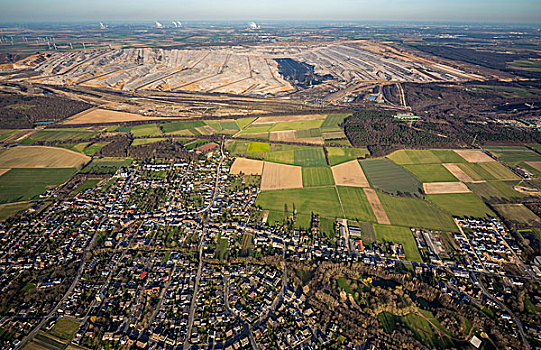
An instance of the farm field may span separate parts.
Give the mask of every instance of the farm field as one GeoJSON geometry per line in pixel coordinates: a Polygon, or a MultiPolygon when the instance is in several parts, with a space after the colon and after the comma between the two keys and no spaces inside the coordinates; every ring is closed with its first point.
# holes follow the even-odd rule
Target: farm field
{"type": "Polygon", "coordinates": [[[31,200],[35,198],[45,191],[48,187],[55,187],[67,181],[77,170],[74,168],[32,168],[28,169],[20,168],[12,169],[0,177],[0,203],[4,203],[31,200]]]}
{"type": "Polygon", "coordinates": [[[374,224],[375,237],[378,242],[391,242],[401,244],[403,247],[405,255],[407,260],[418,262],[423,262],[423,261],[417,248],[416,242],[410,229],[406,227],[402,227],[386,225],[374,224]]]}
{"type": "Polygon", "coordinates": [[[441,194],[462,193],[467,193],[471,192],[469,188],[462,182],[434,182],[430,183],[423,183],[423,189],[426,194],[441,194]]]}
{"type": "Polygon", "coordinates": [[[167,139],[165,138],[144,138],[142,139],[135,139],[133,140],[131,145],[133,146],[137,146],[142,145],[154,143],[164,141],[167,139]]]}
{"type": "Polygon", "coordinates": [[[423,183],[428,182],[454,182],[458,179],[441,164],[410,164],[408,165],[403,165],[403,169],[404,168],[415,176],[419,181],[423,183]]]}
{"type": "Polygon", "coordinates": [[[303,167],[302,169],[303,187],[310,187],[325,186],[334,185],[334,182],[331,170],[327,167],[303,167]]]}
{"type": "Polygon", "coordinates": [[[351,161],[334,166],[331,168],[336,185],[346,186],[361,187],[369,187],[368,181],[366,178],[362,168],[357,160],[353,160],[351,161]]]}
{"type": "Polygon", "coordinates": [[[31,203],[16,203],[12,204],[6,204],[0,205],[0,221],[2,221],[14,215],[19,212],[28,208],[31,206],[31,203]]]}
{"type": "Polygon", "coordinates": [[[480,197],[487,201],[496,200],[519,200],[524,198],[524,194],[516,191],[512,188],[519,182],[517,181],[485,181],[487,182],[475,183],[471,183],[467,186],[476,194],[480,197]]]}
{"type": "Polygon", "coordinates": [[[295,151],[293,150],[285,150],[283,151],[275,151],[267,153],[264,157],[266,161],[267,161],[286,164],[294,164],[295,162],[295,151]]]}
{"type": "Polygon", "coordinates": [[[481,151],[477,150],[456,150],[454,151],[468,162],[471,163],[475,163],[492,162],[494,161],[491,157],[481,151]]]}
{"type": "Polygon", "coordinates": [[[91,143],[90,145],[84,148],[83,152],[85,155],[92,156],[94,155],[105,146],[108,144],[106,143],[91,143]]]}
{"type": "Polygon", "coordinates": [[[96,185],[102,181],[102,179],[86,179],[84,182],[75,189],[74,193],[79,193],[91,188],[95,187],[96,185]]]}
{"type": "Polygon", "coordinates": [[[81,170],[81,173],[108,174],[113,174],[121,167],[130,165],[133,159],[127,158],[104,157],[106,158],[94,158],[86,167],[81,170]]]}
{"type": "Polygon", "coordinates": [[[377,193],[374,189],[370,188],[364,188],[365,194],[375,216],[377,223],[381,224],[385,224],[389,225],[391,223],[382,205],[377,193]]]}
{"type": "Polygon", "coordinates": [[[261,192],[256,200],[256,204],[260,206],[264,209],[268,209],[277,212],[284,213],[285,204],[291,214],[294,205],[298,213],[303,214],[308,214],[315,213],[319,214],[323,217],[331,218],[342,217],[343,214],[335,187],[326,187],[269,191],[261,192]]]}
{"type": "Polygon", "coordinates": [[[145,124],[147,125],[143,125],[135,126],[130,129],[130,133],[135,137],[159,136],[163,135],[162,134],[161,130],[158,128],[157,124],[145,124]]]}
{"type": "Polygon", "coordinates": [[[89,139],[94,137],[99,133],[96,131],[90,131],[85,128],[79,128],[75,129],[49,129],[41,130],[37,132],[32,134],[24,139],[21,143],[22,144],[30,145],[40,141],[52,142],[57,141],[76,140],[80,140],[89,139]]]}
{"type": "Polygon", "coordinates": [[[261,175],[263,167],[263,161],[249,159],[243,158],[236,158],[233,164],[230,169],[230,174],[238,174],[242,173],[248,175],[261,175]]]}
{"type": "Polygon", "coordinates": [[[376,219],[366,195],[362,188],[353,187],[337,186],[338,193],[344,210],[345,217],[352,220],[374,222],[376,219]]]}
{"type": "Polygon", "coordinates": [[[443,210],[454,216],[462,216],[485,217],[488,215],[495,216],[495,215],[475,193],[468,193],[460,194],[454,193],[452,194],[433,194],[427,195],[427,199],[431,202],[435,204],[443,210]]]}
{"type": "Polygon", "coordinates": [[[411,164],[427,164],[450,163],[457,163],[466,162],[465,159],[460,156],[452,150],[399,150],[390,154],[387,158],[400,165],[411,164]]]}
{"type": "Polygon", "coordinates": [[[302,167],[288,165],[269,162],[265,162],[262,173],[261,188],[262,191],[284,189],[301,188],[303,187],[302,180],[302,167]]]}
{"type": "Polygon", "coordinates": [[[62,148],[42,146],[19,146],[8,149],[0,154],[0,169],[17,168],[79,168],[90,161],[90,157],[77,152],[62,148]]]}
{"type": "Polygon", "coordinates": [[[159,117],[151,117],[143,116],[138,114],[123,112],[101,109],[93,109],[91,110],[84,111],[69,118],[62,123],[65,124],[88,124],[111,123],[119,123],[133,121],[138,121],[159,120],[159,117]]]}
{"type": "Polygon", "coordinates": [[[363,158],[370,154],[367,148],[348,148],[330,147],[326,147],[326,150],[330,165],[333,166],[345,162],[359,158],[363,158]]]}
{"type": "Polygon", "coordinates": [[[199,132],[194,128],[202,127],[206,124],[202,121],[196,120],[198,121],[183,121],[173,122],[165,124],[160,125],[161,130],[166,134],[187,134],[182,131],[187,131],[191,134],[199,135],[199,132]]]}
{"type": "Polygon", "coordinates": [[[494,162],[472,163],[468,163],[458,164],[458,167],[469,177],[474,181],[499,180],[519,180],[518,176],[508,169],[499,163],[492,161],[494,162]]]}
{"type": "Polygon", "coordinates": [[[350,114],[341,113],[338,113],[334,114],[328,114],[321,126],[321,129],[325,131],[340,131],[342,130],[340,126],[344,121],[350,114]]]}
{"type": "Polygon", "coordinates": [[[390,221],[393,225],[423,228],[446,231],[455,231],[456,227],[450,215],[429,202],[414,198],[392,196],[384,193],[378,193],[378,196],[390,221]]]}
{"type": "Polygon", "coordinates": [[[310,167],[320,167],[327,166],[327,161],[326,163],[325,155],[322,148],[304,148],[300,149],[294,149],[294,164],[296,165],[310,167]]]}
{"type": "Polygon", "coordinates": [[[422,185],[412,174],[385,158],[374,159],[364,160],[360,162],[368,180],[373,187],[382,191],[395,194],[406,193],[410,193],[416,195],[420,195],[422,192],[422,185]]]}
{"type": "Polygon", "coordinates": [[[265,153],[270,151],[270,145],[269,143],[259,142],[250,142],[248,145],[246,153],[265,153]]]}
{"type": "Polygon", "coordinates": [[[541,219],[536,215],[532,211],[522,204],[501,204],[499,205],[495,205],[494,207],[496,211],[509,221],[527,225],[541,224],[541,219]]]}
{"type": "Polygon", "coordinates": [[[532,161],[541,161],[541,155],[538,154],[530,150],[525,147],[486,147],[487,150],[495,156],[501,161],[507,163],[511,162],[532,161]]]}

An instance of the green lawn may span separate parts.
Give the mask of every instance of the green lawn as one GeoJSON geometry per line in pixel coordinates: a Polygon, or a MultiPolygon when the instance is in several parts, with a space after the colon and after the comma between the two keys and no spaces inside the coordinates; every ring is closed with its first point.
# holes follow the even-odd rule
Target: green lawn
{"type": "Polygon", "coordinates": [[[435,194],[427,195],[427,199],[451,215],[460,216],[486,217],[487,215],[496,216],[475,193],[456,193],[454,194],[435,194]]]}
{"type": "Polygon", "coordinates": [[[76,173],[77,169],[73,168],[15,168],[0,176],[0,203],[4,203],[28,200],[36,198],[50,186],[55,187],[67,181],[72,175],[76,173]]]}
{"type": "Polygon", "coordinates": [[[362,188],[352,187],[339,186],[337,187],[344,211],[345,217],[349,219],[361,221],[366,221],[375,222],[376,220],[371,207],[364,192],[362,188]]]}
{"type": "Polygon", "coordinates": [[[455,182],[459,180],[449,172],[443,165],[439,164],[411,164],[409,165],[403,165],[403,167],[414,175],[419,181],[423,183],[428,182],[455,182]]]}
{"type": "Polygon", "coordinates": [[[136,137],[156,136],[160,136],[163,134],[157,125],[158,124],[147,124],[145,125],[140,125],[132,127],[130,131],[133,136],[136,137]]]}
{"type": "Polygon", "coordinates": [[[405,197],[397,197],[382,193],[377,194],[385,210],[388,217],[393,225],[405,226],[447,231],[456,231],[456,227],[450,215],[431,203],[420,199],[405,197]]]}
{"type": "Polygon", "coordinates": [[[368,180],[373,187],[382,191],[395,194],[408,193],[415,195],[421,195],[422,191],[422,184],[410,173],[401,167],[385,158],[379,158],[360,161],[363,170],[368,180]]]}
{"type": "Polygon", "coordinates": [[[412,261],[419,262],[423,262],[423,261],[417,248],[417,245],[414,237],[410,229],[406,227],[391,226],[389,225],[374,224],[374,228],[376,240],[380,242],[384,241],[397,243],[403,246],[405,255],[407,260],[412,261]]]}
{"type": "Polygon", "coordinates": [[[259,142],[250,142],[247,148],[247,152],[250,153],[265,153],[270,151],[270,145],[269,143],[259,142]]]}
{"type": "Polygon", "coordinates": [[[303,186],[308,187],[323,186],[334,185],[334,182],[331,170],[327,167],[303,167],[302,170],[303,186]]]}
{"type": "Polygon", "coordinates": [[[59,318],[49,333],[52,335],[64,340],[71,341],[71,340],[77,331],[79,327],[79,322],[70,319],[64,318],[59,318]]]}
{"type": "Polygon", "coordinates": [[[295,165],[303,166],[316,167],[320,167],[327,166],[327,162],[322,148],[305,148],[301,149],[294,149],[294,161],[295,165]]]}
{"type": "Polygon", "coordinates": [[[293,203],[298,213],[309,214],[313,212],[319,214],[323,217],[334,218],[343,216],[335,187],[330,187],[325,187],[267,191],[261,192],[256,200],[256,204],[262,208],[284,213],[284,206],[286,203],[290,214],[293,210],[293,203]]]}

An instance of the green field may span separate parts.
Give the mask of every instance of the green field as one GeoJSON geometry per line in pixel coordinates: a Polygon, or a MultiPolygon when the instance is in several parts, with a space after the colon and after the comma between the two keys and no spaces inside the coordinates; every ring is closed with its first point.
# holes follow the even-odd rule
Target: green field
{"type": "Polygon", "coordinates": [[[0,205],[0,221],[3,221],[8,218],[23,210],[24,210],[31,206],[31,203],[17,203],[13,204],[8,204],[0,205]]]}
{"type": "Polygon", "coordinates": [[[276,212],[283,213],[285,204],[287,204],[289,213],[292,213],[294,204],[298,214],[308,214],[315,213],[319,214],[323,217],[331,218],[342,217],[343,215],[335,187],[319,187],[313,188],[267,191],[261,192],[256,200],[256,204],[262,208],[272,210],[276,212]]]}
{"type": "Polygon", "coordinates": [[[419,199],[404,197],[397,197],[382,193],[378,193],[379,198],[385,210],[388,217],[393,225],[423,228],[446,231],[456,231],[456,227],[450,215],[429,202],[419,199]]]}
{"type": "Polygon", "coordinates": [[[342,113],[339,113],[335,114],[329,114],[324,121],[321,126],[321,129],[327,131],[337,131],[341,130],[340,126],[338,126],[344,122],[344,119],[351,115],[349,114],[342,113]]]}
{"type": "Polygon", "coordinates": [[[274,124],[268,131],[281,131],[290,130],[311,129],[320,128],[324,120],[298,120],[300,121],[279,122],[274,124]]]}
{"type": "Polygon", "coordinates": [[[142,145],[154,143],[164,141],[167,139],[165,138],[145,138],[143,139],[135,139],[133,140],[131,145],[133,146],[137,146],[142,145]]]}
{"type": "Polygon", "coordinates": [[[412,174],[385,158],[381,158],[377,159],[374,159],[359,161],[368,180],[373,187],[382,191],[393,194],[408,193],[416,195],[422,194],[422,185],[412,174]]]}
{"type": "Polygon", "coordinates": [[[317,128],[313,129],[306,129],[296,130],[295,133],[295,137],[298,139],[310,138],[319,137],[321,136],[321,130],[317,128]]]}
{"type": "Polygon", "coordinates": [[[496,211],[506,219],[512,222],[516,222],[520,224],[531,225],[537,224],[541,223],[541,219],[523,204],[502,204],[500,205],[495,205],[494,207],[496,211]]]}
{"type": "Polygon", "coordinates": [[[304,148],[300,149],[294,149],[294,163],[295,165],[311,167],[320,167],[327,166],[327,162],[322,148],[304,148]]]}
{"type": "Polygon", "coordinates": [[[289,164],[294,164],[295,162],[295,151],[293,150],[289,150],[285,151],[280,151],[270,152],[266,154],[265,155],[265,160],[278,163],[289,164]]]}
{"type": "Polygon", "coordinates": [[[384,241],[397,243],[403,246],[405,255],[407,260],[412,261],[419,262],[423,262],[423,261],[417,248],[416,242],[410,229],[406,227],[391,226],[389,225],[374,224],[374,228],[376,240],[380,242],[384,241]]]}
{"type": "Polygon", "coordinates": [[[247,148],[247,153],[265,153],[270,151],[270,145],[269,143],[257,142],[250,142],[247,148]]]}
{"type": "Polygon", "coordinates": [[[158,124],[147,124],[145,125],[141,125],[135,126],[131,128],[130,133],[135,137],[161,136],[163,134],[157,125],[158,124]]]}
{"type": "Polygon", "coordinates": [[[459,180],[442,165],[440,164],[411,164],[409,165],[403,165],[403,167],[415,176],[419,181],[423,183],[428,182],[455,182],[459,180]]]}
{"type": "Polygon", "coordinates": [[[485,217],[488,215],[495,216],[495,215],[475,193],[455,193],[453,194],[435,194],[427,195],[428,200],[450,214],[456,216],[462,216],[485,217]]]}
{"type": "Polygon", "coordinates": [[[102,179],[86,179],[82,184],[78,186],[74,192],[75,193],[79,193],[91,188],[95,187],[98,183],[102,181],[102,179]]]}
{"type": "Polygon", "coordinates": [[[243,129],[248,125],[257,119],[256,117],[250,117],[246,118],[241,118],[236,120],[237,124],[241,130],[242,129],[243,129]]]}
{"type": "Polygon", "coordinates": [[[370,154],[367,148],[348,148],[330,147],[326,147],[326,150],[330,165],[332,166],[349,161],[354,159],[361,158],[365,157],[370,154]]]}
{"type": "Polygon", "coordinates": [[[389,155],[388,158],[394,162],[401,165],[406,164],[421,164],[454,163],[461,163],[466,162],[463,158],[453,151],[451,150],[399,150],[389,155]]]}
{"type": "Polygon", "coordinates": [[[195,134],[199,134],[195,129],[195,128],[205,126],[205,122],[197,120],[199,121],[182,121],[169,123],[160,125],[162,131],[167,134],[175,133],[182,130],[189,130],[193,133],[195,134]]]}
{"type": "Polygon", "coordinates": [[[67,181],[72,175],[76,173],[77,169],[73,168],[15,168],[0,176],[0,203],[4,203],[22,201],[28,200],[36,198],[50,186],[55,187],[67,181]]]}
{"type": "Polygon", "coordinates": [[[512,171],[497,162],[487,162],[485,163],[468,163],[458,164],[459,167],[469,176],[475,181],[486,180],[511,180],[520,179],[512,171]]]}
{"type": "Polygon", "coordinates": [[[240,130],[239,126],[236,121],[223,121],[225,122],[221,122],[220,124],[223,130],[239,131],[240,130]]]}
{"type": "Polygon", "coordinates": [[[94,155],[105,146],[108,144],[106,143],[94,143],[84,149],[83,153],[87,155],[92,156],[94,155]]]}
{"type": "Polygon", "coordinates": [[[96,158],[91,161],[86,167],[81,170],[81,173],[109,174],[114,174],[120,167],[124,167],[128,166],[132,163],[132,159],[126,158],[118,158],[108,157],[106,158],[96,158]]]}
{"type": "Polygon", "coordinates": [[[344,214],[346,218],[359,221],[366,221],[375,222],[376,220],[371,207],[362,188],[352,187],[337,186],[337,187],[344,211],[344,214]]]}
{"type": "Polygon", "coordinates": [[[251,125],[237,134],[238,136],[243,135],[249,134],[268,133],[271,128],[272,128],[274,124],[259,124],[255,125],[251,125]]]}
{"type": "Polygon", "coordinates": [[[490,152],[496,156],[499,160],[506,163],[510,162],[531,161],[541,161],[541,155],[538,154],[526,148],[510,147],[500,147],[498,148],[487,148],[490,152]]]}
{"type": "Polygon", "coordinates": [[[525,197],[524,195],[514,190],[513,188],[519,181],[486,181],[488,182],[474,183],[469,183],[468,186],[473,192],[485,200],[489,202],[493,201],[506,200],[519,200],[525,197]]]}
{"type": "Polygon", "coordinates": [[[226,146],[227,150],[233,155],[242,155],[246,153],[249,142],[245,141],[227,141],[226,146]]]}
{"type": "Polygon", "coordinates": [[[57,337],[63,340],[71,341],[71,340],[77,331],[79,327],[79,322],[64,318],[59,318],[49,333],[52,335],[57,337]]]}
{"type": "Polygon", "coordinates": [[[38,141],[45,141],[49,142],[58,141],[77,140],[88,139],[95,137],[98,133],[93,131],[87,131],[83,127],[83,129],[78,128],[76,129],[49,129],[41,130],[31,135],[23,140],[20,144],[33,144],[38,141]]]}
{"type": "Polygon", "coordinates": [[[331,170],[327,167],[303,167],[302,169],[303,187],[312,187],[323,186],[334,185],[334,182],[331,170]]]}

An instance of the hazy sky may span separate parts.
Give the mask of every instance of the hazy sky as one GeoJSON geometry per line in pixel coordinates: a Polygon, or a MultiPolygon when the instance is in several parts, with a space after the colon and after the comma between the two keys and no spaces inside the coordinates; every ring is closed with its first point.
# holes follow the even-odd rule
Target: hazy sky
{"type": "Polygon", "coordinates": [[[360,20],[444,21],[457,22],[516,22],[541,23],[541,0],[318,0],[140,0],[0,0],[0,22],[25,21],[65,21],[150,20],[166,20],[170,19],[187,20],[360,20]]]}

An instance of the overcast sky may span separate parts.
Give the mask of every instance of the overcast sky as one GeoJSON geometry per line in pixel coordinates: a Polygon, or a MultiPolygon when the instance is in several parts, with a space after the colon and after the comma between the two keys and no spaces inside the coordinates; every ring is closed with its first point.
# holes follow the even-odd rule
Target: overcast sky
{"type": "Polygon", "coordinates": [[[63,21],[67,22],[80,21],[135,20],[166,20],[170,19],[187,20],[345,20],[375,21],[388,20],[415,21],[478,22],[533,23],[541,23],[541,0],[361,0],[183,0],[0,0],[0,22],[23,21],[27,22],[46,21],[63,21]]]}

